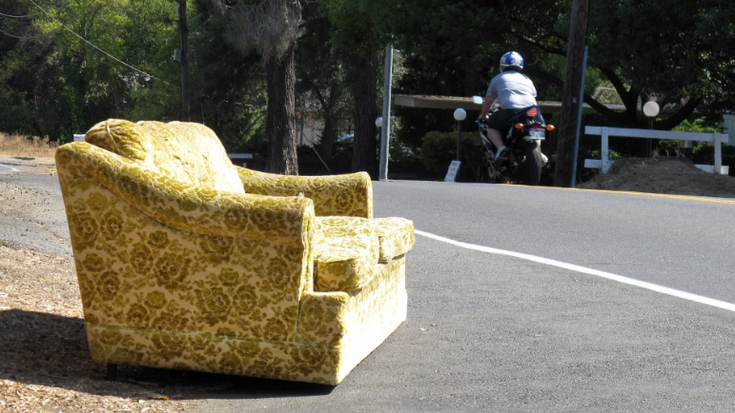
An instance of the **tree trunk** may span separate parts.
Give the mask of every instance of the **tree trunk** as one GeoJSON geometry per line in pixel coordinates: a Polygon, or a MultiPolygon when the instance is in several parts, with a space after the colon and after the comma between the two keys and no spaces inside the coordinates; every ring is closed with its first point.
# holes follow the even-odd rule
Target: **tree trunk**
{"type": "Polygon", "coordinates": [[[324,126],[320,141],[322,154],[321,155],[325,161],[331,161],[333,157],[335,136],[337,132],[335,128],[336,123],[329,114],[328,112],[325,112],[324,126]]]}
{"type": "Polygon", "coordinates": [[[295,74],[294,51],[295,44],[293,41],[282,56],[273,55],[267,58],[267,88],[268,100],[266,122],[266,133],[268,137],[268,158],[266,166],[266,172],[290,175],[298,175],[297,143],[295,108],[295,84],[296,78],[295,74]]]}
{"type": "Polygon", "coordinates": [[[181,118],[182,121],[190,121],[190,88],[189,84],[188,39],[189,31],[187,23],[187,15],[186,0],[179,0],[179,24],[181,43],[181,52],[180,56],[181,72],[181,103],[182,101],[181,118]]]}
{"type": "Polygon", "coordinates": [[[367,57],[360,57],[357,66],[357,77],[353,86],[353,95],[355,100],[354,121],[354,143],[352,165],[352,172],[366,171],[375,179],[377,171],[377,132],[375,122],[378,115],[377,103],[377,82],[379,62],[379,54],[376,52],[367,57]]]}

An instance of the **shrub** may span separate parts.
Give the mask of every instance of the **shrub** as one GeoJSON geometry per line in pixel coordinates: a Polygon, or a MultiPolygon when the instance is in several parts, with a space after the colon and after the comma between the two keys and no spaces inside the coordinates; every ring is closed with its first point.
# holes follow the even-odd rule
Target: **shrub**
{"type": "MultiPolygon", "coordinates": [[[[457,143],[457,132],[443,132],[433,131],[426,134],[423,139],[419,154],[421,161],[425,167],[430,179],[442,179],[445,175],[451,162],[456,159],[457,143]]],[[[483,175],[482,170],[485,164],[485,156],[481,148],[476,147],[480,142],[476,134],[471,132],[462,133],[461,148],[461,167],[457,180],[470,181],[479,181],[483,175]]]]}

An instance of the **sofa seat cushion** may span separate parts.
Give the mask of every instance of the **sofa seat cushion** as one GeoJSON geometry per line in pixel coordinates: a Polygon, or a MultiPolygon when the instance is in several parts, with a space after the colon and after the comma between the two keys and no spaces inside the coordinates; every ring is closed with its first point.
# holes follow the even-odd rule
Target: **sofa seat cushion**
{"type": "Polygon", "coordinates": [[[84,137],[87,142],[127,158],[141,163],[152,172],[151,175],[159,175],[185,184],[210,188],[216,191],[224,191],[244,194],[243,186],[236,169],[229,159],[225,150],[216,134],[208,127],[199,123],[142,121],[135,123],[126,120],[109,119],[93,126],[84,137]]]}
{"type": "Polygon", "coordinates": [[[375,232],[375,222],[371,219],[355,217],[333,216],[316,217],[315,250],[315,289],[322,292],[333,291],[350,291],[362,288],[371,280],[374,268],[378,261],[378,238],[375,232]]]}
{"type": "Polygon", "coordinates": [[[375,228],[379,241],[379,263],[388,263],[391,259],[406,254],[412,247],[415,241],[414,227],[412,221],[404,218],[396,217],[382,218],[375,219],[375,228]]]}

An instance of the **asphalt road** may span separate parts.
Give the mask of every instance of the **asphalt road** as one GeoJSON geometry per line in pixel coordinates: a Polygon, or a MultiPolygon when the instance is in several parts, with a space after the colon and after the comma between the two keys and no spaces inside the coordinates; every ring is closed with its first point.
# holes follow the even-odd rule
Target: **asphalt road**
{"type": "Polygon", "coordinates": [[[408,255],[409,316],[407,322],[334,389],[259,380],[246,380],[201,398],[208,399],[198,411],[210,413],[264,411],[331,412],[525,412],[732,411],[735,404],[735,383],[730,379],[735,363],[732,341],[735,336],[735,312],[712,305],[710,298],[735,304],[735,242],[735,200],[673,198],[547,188],[418,182],[375,182],[376,216],[408,216],[420,232],[415,248],[408,255]],[[431,234],[470,244],[460,246],[432,238],[431,234]],[[531,255],[519,257],[506,255],[512,252],[531,255]],[[615,281],[600,275],[621,276],[615,281]],[[541,258],[554,260],[551,266],[541,258]]]}
{"type": "Polygon", "coordinates": [[[58,180],[53,160],[45,159],[40,161],[32,158],[0,156],[0,242],[14,248],[24,248],[48,254],[71,256],[70,238],[58,180]]]}

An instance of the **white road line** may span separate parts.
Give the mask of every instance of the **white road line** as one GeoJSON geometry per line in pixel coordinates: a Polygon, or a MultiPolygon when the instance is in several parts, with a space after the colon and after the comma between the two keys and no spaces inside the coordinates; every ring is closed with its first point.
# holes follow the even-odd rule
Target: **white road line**
{"type": "Polygon", "coordinates": [[[418,230],[414,230],[416,234],[439,241],[467,249],[488,253],[513,257],[542,264],[599,277],[652,291],[686,300],[722,309],[735,312],[735,304],[730,303],[694,294],[614,274],[563,262],[527,254],[493,248],[454,240],[430,233],[418,230]]]}
{"type": "MultiPolygon", "coordinates": [[[[11,172],[18,172],[19,170],[7,165],[1,164],[0,163],[0,168],[6,168],[11,172]]],[[[3,170],[1,169],[0,169],[1,172],[3,170]]]]}

